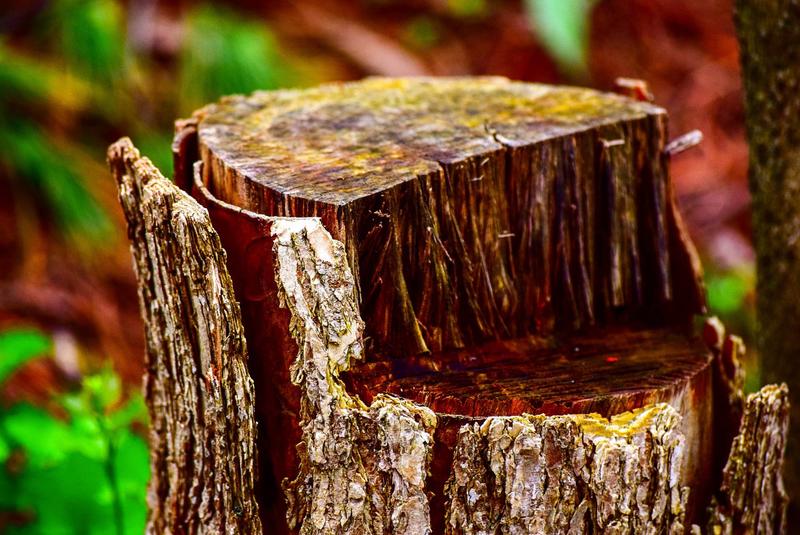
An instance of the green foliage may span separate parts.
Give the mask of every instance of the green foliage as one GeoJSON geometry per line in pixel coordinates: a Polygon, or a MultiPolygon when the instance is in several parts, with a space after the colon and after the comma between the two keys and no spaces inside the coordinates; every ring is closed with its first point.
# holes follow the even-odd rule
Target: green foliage
{"type": "Polygon", "coordinates": [[[12,181],[12,193],[25,199],[23,206],[37,207],[36,215],[57,231],[56,236],[70,240],[73,249],[83,253],[114,244],[112,222],[106,210],[91,193],[84,175],[87,161],[102,169],[106,146],[121,133],[128,133],[167,175],[173,166],[170,148],[173,117],[184,115],[222,95],[292,85],[300,80],[278,49],[277,41],[262,22],[253,22],[225,9],[204,5],[191,9],[186,20],[186,33],[176,68],[167,72],[150,58],[138,55],[127,44],[124,4],[114,0],[55,0],[37,16],[37,33],[29,37],[28,47],[36,52],[23,54],[0,39],[0,177],[12,181]]]}
{"type": "Polygon", "coordinates": [[[32,359],[45,355],[51,350],[51,340],[38,331],[31,329],[18,328],[0,332],[0,385],[15,371],[21,366],[32,359]]]}
{"type": "Polygon", "coordinates": [[[543,45],[553,57],[565,74],[575,77],[585,76],[587,71],[587,53],[589,20],[592,8],[596,0],[525,0],[526,7],[537,34],[543,45]]]}
{"type": "Polygon", "coordinates": [[[59,0],[56,4],[54,10],[58,25],[61,49],[64,59],[68,66],[93,82],[108,83],[120,75],[123,63],[125,38],[123,17],[119,4],[112,0],[59,0]]]}
{"type": "MultiPolygon", "coordinates": [[[[25,403],[20,403],[0,412],[0,461],[4,466],[0,473],[0,519],[5,511],[30,520],[0,527],[7,534],[139,534],[143,532],[146,518],[145,491],[149,475],[147,446],[143,439],[132,430],[132,426],[145,423],[146,413],[141,395],[124,399],[119,378],[110,369],[85,378],[79,390],[59,397],[56,403],[66,417],[60,418],[41,408],[25,403]]],[[[32,331],[11,331],[0,334],[0,354],[15,359],[18,365],[47,351],[50,341],[40,333],[32,331]]]]}
{"type": "Polygon", "coordinates": [[[485,14],[487,11],[488,6],[486,0],[447,0],[447,6],[450,13],[457,17],[468,18],[478,17],[485,14]]]}
{"type": "Polygon", "coordinates": [[[59,228],[76,239],[87,238],[98,243],[109,239],[112,235],[112,227],[108,216],[87,190],[76,166],[69,155],[53,144],[37,125],[24,119],[16,118],[5,118],[0,125],[0,146],[4,147],[4,152],[0,156],[0,162],[14,170],[13,176],[24,177],[24,181],[20,185],[33,189],[32,196],[45,200],[59,228]]]}
{"type": "Polygon", "coordinates": [[[411,20],[406,27],[405,34],[405,39],[413,46],[420,49],[426,49],[435,45],[439,42],[441,35],[441,31],[435,19],[427,16],[420,16],[411,20]]]}
{"type": "Polygon", "coordinates": [[[272,89],[291,84],[296,77],[279,55],[276,40],[263,24],[249,21],[227,10],[207,5],[196,9],[189,16],[187,37],[184,43],[181,59],[180,83],[182,108],[187,112],[227,94],[247,93],[259,89],[272,89]]]}
{"type": "Polygon", "coordinates": [[[729,273],[710,277],[707,284],[708,298],[711,309],[720,314],[730,314],[735,313],[742,309],[749,289],[748,282],[741,273],[729,273]]]}
{"type": "MultiPolygon", "coordinates": [[[[755,321],[754,314],[755,273],[752,264],[745,264],[732,269],[720,270],[711,269],[706,274],[705,280],[709,307],[711,314],[719,316],[732,332],[736,332],[746,339],[752,339],[755,321]]],[[[711,261],[705,265],[714,265],[711,261]]]]}
{"type": "MultiPolygon", "coordinates": [[[[711,315],[719,316],[728,331],[742,337],[745,341],[748,347],[744,363],[746,371],[745,392],[753,392],[760,388],[760,375],[759,360],[753,343],[755,335],[755,274],[754,265],[746,263],[729,269],[721,270],[712,269],[707,272],[705,278],[709,311],[711,315]]],[[[708,261],[704,265],[713,266],[714,262],[708,261]]]]}

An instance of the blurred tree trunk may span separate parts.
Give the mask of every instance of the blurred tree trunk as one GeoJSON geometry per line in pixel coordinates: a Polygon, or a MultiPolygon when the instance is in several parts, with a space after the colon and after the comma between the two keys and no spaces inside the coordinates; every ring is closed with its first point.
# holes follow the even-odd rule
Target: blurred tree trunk
{"type": "MultiPolygon", "coordinates": [[[[750,186],[753,198],[754,237],[757,254],[757,311],[759,323],[758,342],[762,363],[762,380],[766,382],[785,381],[789,385],[792,405],[786,476],[788,493],[796,500],[800,494],[800,2],[796,0],[737,0],[735,6],[735,22],[740,45],[745,95],[747,132],[750,146],[750,186]]],[[[795,503],[790,514],[790,519],[798,519],[798,509],[795,503]]]]}

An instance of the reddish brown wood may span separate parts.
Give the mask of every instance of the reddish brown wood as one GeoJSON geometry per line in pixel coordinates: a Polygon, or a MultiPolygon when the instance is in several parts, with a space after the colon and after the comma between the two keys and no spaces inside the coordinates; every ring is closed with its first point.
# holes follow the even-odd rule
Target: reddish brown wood
{"type": "Polygon", "coordinates": [[[712,410],[710,352],[686,333],[692,316],[703,309],[703,294],[697,261],[674,206],[664,150],[667,117],[659,107],[587,90],[555,88],[490,79],[452,81],[375,81],[303,91],[274,92],[227,99],[177,126],[175,180],[186,185],[194,177],[194,195],[207,209],[226,251],[250,352],[249,365],[255,384],[262,471],[261,509],[266,525],[285,527],[281,481],[296,476],[301,392],[289,381],[289,369],[299,350],[289,335],[289,314],[278,306],[271,224],[279,216],[319,216],[330,232],[346,246],[351,269],[360,283],[361,314],[366,323],[366,359],[346,377],[349,390],[369,403],[378,392],[394,393],[429,406],[438,414],[430,488],[434,532],[442,531],[444,489],[460,425],[490,416],[530,413],[558,414],[596,412],[608,416],[663,400],[683,414],[688,453],[683,477],[693,488],[692,507],[706,501],[711,461],[712,410]]]}
{"type": "Polygon", "coordinates": [[[198,140],[204,183],[217,198],[260,214],[280,216],[320,216],[332,235],[346,244],[352,269],[359,279],[362,310],[368,328],[368,358],[387,358],[473,345],[482,341],[572,329],[631,315],[649,314],[655,322],[685,321],[702,308],[702,292],[697,291],[695,278],[682,276],[690,270],[672,210],[672,196],[663,149],[666,139],[666,115],[660,107],[590,90],[515,83],[493,78],[450,80],[376,80],[297,91],[271,92],[227,99],[198,113],[198,140]]]}
{"type": "Polygon", "coordinates": [[[460,427],[496,415],[543,414],[548,415],[597,413],[608,417],[662,401],[680,408],[685,419],[680,429],[688,439],[684,475],[697,498],[690,502],[689,519],[695,518],[697,504],[705,504],[712,489],[711,469],[715,461],[714,441],[709,439],[713,408],[711,354],[704,342],[671,329],[635,329],[618,327],[601,329],[566,337],[560,341],[533,337],[494,342],[469,349],[358,365],[345,376],[350,390],[369,403],[377,393],[388,392],[420,403],[434,410],[439,418],[432,467],[432,520],[436,533],[443,529],[444,505],[443,485],[451,470],[454,448],[460,427]]]}
{"type": "MultiPolygon", "coordinates": [[[[444,514],[443,487],[451,468],[453,450],[460,426],[487,416],[532,413],[547,415],[595,412],[609,416],[657,402],[670,402],[686,417],[681,429],[687,437],[688,453],[684,471],[698,498],[709,495],[707,468],[713,465],[712,442],[705,438],[711,433],[711,356],[704,344],[671,329],[631,329],[619,327],[564,337],[563,341],[535,337],[493,342],[470,349],[366,363],[356,367],[345,379],[351,391],[369,403],[380,392],[394,393],[432,407],[439,417],[430,477],[432,524],[441,533],[444,514]]],[[[205,205],[227,251],[229,268],[242,309],[243,319],[251,355],[250,368],[258,388],[257,413],[260,424],[260,449],[271,461],[262,471],[264,520],[282,525],[285,506],[279,490],[282,479],[293,477],[298,462],[293,445],[300,442],[298,389],[289,382],[288,370],[298,350],[289,336],[289,316],[283,308],[278,310],[270,232],[272,218],[254,214],[215,199],[198,182],[194,194],[205,205]]]]}

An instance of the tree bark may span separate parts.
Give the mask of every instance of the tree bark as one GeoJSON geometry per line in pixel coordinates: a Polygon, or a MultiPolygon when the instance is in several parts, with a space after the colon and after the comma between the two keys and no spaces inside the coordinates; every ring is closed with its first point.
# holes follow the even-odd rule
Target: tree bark
{"type": "Polygon", "coordinates": [[[685,442],[679,430],[680,415],[668,404],[659,404],[613,417],[610,421],[596,415],[493,417],[483,423],[464,426],[460,431],[452,473],[446,489],[449,500],[445,532],[455,534],[506,533],[561,533],[568,534],[599,533],[685,533],[684,516],[690,489],[680,483],[685,442]]]}
{"type": "MultiPolygon", "coordinates": [[[[763,381],[768,382],[785,381],[789,386],[792,403],[790,432],[788,443],[787,482],[790,495],[797,499],[800,495],[800,370],[797,364],[797,349],[800,342],[800,256],[800,88],[800,4],[795,0],[736,0],[735,19],[740,48],[745,97],[747,135],[750,148],[749,170],[755,246],[757,255],[757,307],[758,329],[757,338],[763,381]]],[[[800,509],[793,505],[791,515],[795,524],[800,521],[800,509]]]]}
{"type": "Polygon", "coordinates": [[[119,197],[126,218],[139,288],[140,307],[145,323],[147,348],[144,391],[150,417],[151,477],[148,489],[148,533],[260,533],[261,527],[254,490],[257,473],[256,429],[253,384],[246,367],[247,354],[239,308],[225,264],[225,254],[205,212],[194,200],[170,182],[124,138],[110,147],[107,159],[119,186],[119,197]]]}
{"type": "MultiPolygon", "coordinates": [[[[176,181],[196,199],[184,199],[198,215],[196,233],[220,238],[230,276],[206,289],[238,301],[249,353],[247,364],[255,384],[256,400],[241,398],[261,426],[255,449],[265,461],[252,495],[271,531],[310,533],[682,533],[693,523],[706,524],[704,510],[722,477],[722,468],[741,414],[740,343],[712,320],[700,338],[692,333],[689,319],[704,306],[697,259],[675,209],[666,167],[664,113],[657,107],[587,90],[518,84],[494,78],[453,80],[383,80],[226,99],[176,126],[176,181]]],[[[778,462],[761,465],[754,459],[778,459],[780,439],[740,465],[749,478],[779,486],[778,462]]],[[[184,253],[207,259],[209,249],[185,250],[182,234],[158,235],[159,254],[184,253]]],[[[175,305],[165,311],[192,339],[208,335],[175,305]]],[[[713,518],[738,518],[730,480],[715,497],[725,510],[713,518]]],[[[154,429],[154,460],[174,456],[163,427],[154,429]]],[[[157,342],[174,336],[167,324],[148,322],[148,336],[157,342]]],[[[192,434],[217,433],[222,422],[201,420],[192,434]]],[[[181,377],[197,374],[193,359],[176,362],[181,377]]],[[[763,519],[772,518],[781,508],[762,501],[763,519]]],[[[135,254],[151,241],[131,234],[135,254]]],[[[249,444],[224,455],[243,455],[257,438],[249,434],[249,444]]],[[[246,375],[239,375],[235,392],[246,391],[246,375]]],[[[146,210],[146,203],[138,199],[125,210],[146,210]]],[[[778,410],[769,429],[783,430],[778,410]]],[[[159,399],[150,396],[151,412],[160,414],[159,399]]],[[[222,307],[236,323],[238,307],[222,307]]],[[[208,333],[219,327],[210,316],[208,333]]]]}
{"type": "Polygon", "coordinates": [[[742,533],[755,533],[767,535],[786,532],[786,512],[788,497],[784,489],[782,473],[789,420],[789,398],[786,384],[766,386],[757,393],[748,396],[739,432],[733,442],[731,452],[724,469],[721,488],[710,508],[709,532],[725,534],[742,533]]]}

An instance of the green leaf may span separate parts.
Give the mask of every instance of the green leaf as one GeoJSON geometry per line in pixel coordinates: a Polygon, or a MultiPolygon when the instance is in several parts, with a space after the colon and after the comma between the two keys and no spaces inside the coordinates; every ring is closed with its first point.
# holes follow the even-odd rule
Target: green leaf
{"type": "Polygon", "coordinates": [[[572,76],[583,76],[587,71],[587,58],[588,32],[590,13],[596,0],[526,0],[526,7],[537,34],[541,42],[565,73],[572,76]]]}
{"type": "Polygon", "coordinates": [[[99,373],[85,377],[83,381],[83,390],[91,401],[94,408],[97,413],[102,413],[114,405],[121,399],[122,391],[120,378],[112,369],[107,368],[99,373]]]}
{"type": "Polygon", "coordinates": [[[129,400],[121,407],[108,416],[108,423],[111,429],[122,429],[130,427],[134,422],[146,424],[148,417],[147,411],[142,394],[136,394],[131,396],[129,400]]]}
{"type": "Polygon", "coordinates": [[[0,333],[0,385],[4,382],[10,375],[28,361],[45,355],[51,351],[51,339],[37,330],[29,329],[12,329],[0,333]]]}
{"type": "Polygon", "coordinates": [[[53,466],[30,468],[16,481],[15,510],[33,512],[34,522],[21,528],[9,531],[11,533],[67,534],[71,535],[87,533],[94,534],[112,534],[116,532],[112,506],[112,496],[106,472],[103,464],[78,453],[71,453],[64,456],[61,462],[53,466]]]}
{"type": "Polygon", "coordinates": [[[145,497],[147,484],[150,476],[149,455],[147,445],[142,438],[126,430],[122,432],[119,438],[114,459],[114,467],[124,520],[124,532],[132,535],[144,533],[146,521],[146,510],[145,497]]]}
{"type": "Polygon", "coordinates": [[[26,404],[18,404],[0,415],[0,460],[4,460],[13,449],[20,449],[22,462],[14,473],[0,467],[0,510],[13,511],[34,518],[31,522],[22,526],[9,526],[5,534],[79,534],[100,535],[121,533],[133,535],[143,533],[146,522],[146,488],[149,477],[149,459],[147,443],[130,430],[130,423],[145,419],[144,402],[138,393],[120,406],[122,391],[119,377],[109,368],[84,379],[81,390],[61,397],[62,405],[70,416],[65,422],[42,409],[26,404]]]}
{"type": "Polygon", "coordinates": [[[18,404],[10,409],[0,423],[3,427],[2,431],[12,446],[22,448],[25,454],[28,466],[33,467],[44,467],[53,465],[63,460],[68,450],[73,446],[73,438],[67,424],[55,418],[46,411],[28,404],[18,404]]]}
{"type": "Polygon", "coordinates": [[[725,314],[729,314],[737,311],[741,309],[748,290],[747,282],[741,277],[733,275],[726,275],[710,277],[707,283],[707,289],[710,308],[716,313],[725,314]]]}

